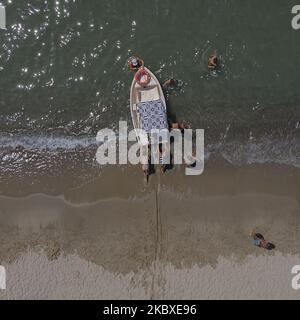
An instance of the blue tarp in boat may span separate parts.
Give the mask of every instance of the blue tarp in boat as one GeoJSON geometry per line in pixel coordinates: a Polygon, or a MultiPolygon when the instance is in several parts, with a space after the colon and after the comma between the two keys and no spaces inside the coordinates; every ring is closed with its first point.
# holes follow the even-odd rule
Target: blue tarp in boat
{"type": "Polygon", "coordinates": [[[161,130],[168,129],[167,116],[164,104],[161,100],[156,100],[158,101],[154,101],[142,102],[138,104],[138,111],[140,115],[141,127],[146,133],[150,133],[152,129],[153,130],[156,129],[157,130],[161,130]]]}

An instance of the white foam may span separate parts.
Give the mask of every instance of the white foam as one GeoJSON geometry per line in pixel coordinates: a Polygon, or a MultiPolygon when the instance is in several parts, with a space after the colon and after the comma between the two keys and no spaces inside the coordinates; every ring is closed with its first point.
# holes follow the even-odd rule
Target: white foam
{"type": "Polygon", "coordinates": [[[207,149],[210,155],[215,154],[219,154],[227,161],[233,165],[239,166],[253,164],[264,164],[268,163],[270,164],[291,165],[300,168],[300,142],[296,139],[273,140],[268,138],[254,141],[252,139],[245,143],[239,142],[228,142],[224,144],[209,145],[207,149]]]}
{"type": "Polygon", "coordinates": [[[39,136],[20,136],[9,135],[5,136],[0,136],[0,148],[14,148],[21,147],[27,150],[37,150],[41,151],[45,150],[54,151],[59,149],[63,149],[70,150],[78,148],[89,148],[97,145],[96,138],[94,137],[64,137],[62,136],[58,137],[41,135],[39,136]]]}

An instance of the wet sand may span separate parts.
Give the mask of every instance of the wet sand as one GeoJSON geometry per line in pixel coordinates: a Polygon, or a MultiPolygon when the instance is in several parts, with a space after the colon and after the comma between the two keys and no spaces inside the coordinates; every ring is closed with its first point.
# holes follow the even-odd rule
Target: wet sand
{"type": "Polygon", "coordinates": [[[0,260],[7,270],[7,290],[0,292],[1,299],[15,298],[26,299],[73,298],[77,299],[94,298],[107,299],[130,298],[178,299],[185,298],[196,299],[233,298],[260,299],[283,298],[300,298],[300,292],[294,291],[291,286],[292,277],[291,270],[295,264],[300,264],[299,250],[300,236],[300,170],[290,167],[262,165],[258,166],[234,167],[225,163],[219,166],[209,163],[202,177],[185,177],[182,169],[177,168],[163,176],[157,175],[152,177],[149,186],[144,187],[138,170],[134,168],[112,170],[108,168],[92,182],[66,191],[60,196],[36,194],[20,198],[0,196],[0,260]],[[276,245],[276,251],[269,252],[253,247],[248,237],[249,230],[253,228],[262,233],[276,245]]]}

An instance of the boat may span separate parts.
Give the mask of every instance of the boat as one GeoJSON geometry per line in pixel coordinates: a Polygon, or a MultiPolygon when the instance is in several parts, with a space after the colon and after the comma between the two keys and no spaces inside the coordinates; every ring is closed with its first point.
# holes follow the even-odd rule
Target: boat
{"type": "Polygon", "coordinates": [[[135,129],[138,141],[141,146],[148,146],[149,142],[149,135],[152,130],[168,130],[167,111],[167,107],[166,102],[162,88],[156,76],[146,67],[142,67],[135,75],[131,85],[130,102],[131,115],[134,129],[135,129]],[[138,79],[137,76],[141,73],[141,78],[146,77],[146,79],[138,79]]]}

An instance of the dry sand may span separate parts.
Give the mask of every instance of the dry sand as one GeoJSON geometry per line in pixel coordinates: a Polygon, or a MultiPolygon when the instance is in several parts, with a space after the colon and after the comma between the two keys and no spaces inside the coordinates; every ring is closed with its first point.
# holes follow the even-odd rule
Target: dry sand
{"type": "Polygon", "coordinates": [[[8,288],[6,292],[0,293],[2,299],[112,299],[249,299],[300,299],[299,292],[291,290],[291,266],[299,263],[299,256],[276,254],[272,256],[248,256],[242,263],[236,262],[234,257],[225,258],[220,256],[215,267],[208,265],[202,267],[195,265],[190,268],[177,268],[169,263],[158,263],[137,272],[131,272],[124,274],[115,273],[107,270],[101,266],[83,259],[77,255],[62,255],[54,260],[50,261],[45,253],[37,251],[24,253],[8,267],[7,282],[8,288]],[[157,275],[153,283],[153,273],[157,275]]]}
{"type": "Polygon", "coordinates": [[[48,299],[52,298],[97,299],[141,299],[145,298],[158,299],[215,299],[245,298],[249,299],[300,298],[300,291],[294,291],[291,286],[292,277],[291,270],[295,264],[300,264],[299,250],[300,234],[299,170],[294,168],[266,166],[252,166],[241,168],[225,165],[208,167],[202,177],[185,177],[182,170],[177,169],[162,177],[153,177],[148,187],[143,188],[141,182],[131,170],[118,172],[108,171],[88,185],[67,191],[60,197],[37,194],[22,198],[0,196],[0,263],[7,269],[7,290],[0,292],[0,299],[48,299]],[[276,251],[268,252],[252,246],[248,237],[249,230],[254,227],[276,244],[276,251]]]}

